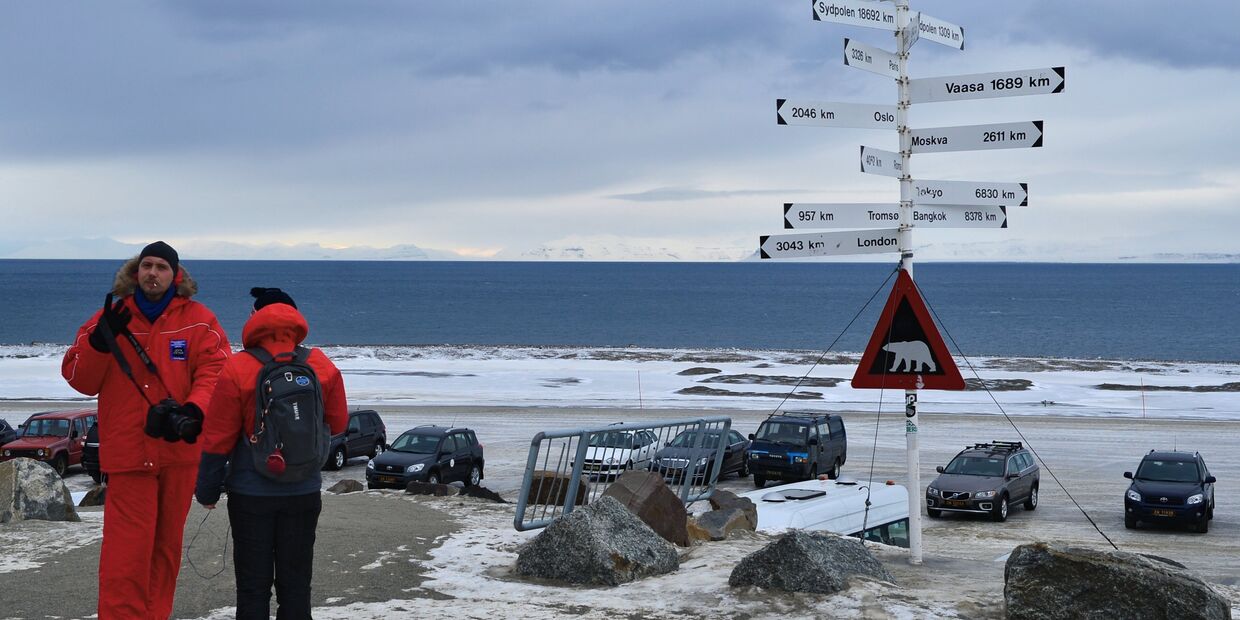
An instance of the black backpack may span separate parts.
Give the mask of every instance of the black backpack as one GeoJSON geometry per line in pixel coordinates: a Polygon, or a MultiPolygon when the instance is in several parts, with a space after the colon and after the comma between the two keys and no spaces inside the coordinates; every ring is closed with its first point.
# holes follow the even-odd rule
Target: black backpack
{"type": "Polygon", "coordinates": [[[316,474],[327,460],[332,435],[326,421],[321,386],[315,372],[307,362],[311,350],[298,346],[293,352],[279,354],[274,357],[259,346],[244,350],[264,364],[257,376],[255,425],[247,443],[253,456],[254,466],[258,473],[274,481],[291,483],[307,480],[316,474]]]}

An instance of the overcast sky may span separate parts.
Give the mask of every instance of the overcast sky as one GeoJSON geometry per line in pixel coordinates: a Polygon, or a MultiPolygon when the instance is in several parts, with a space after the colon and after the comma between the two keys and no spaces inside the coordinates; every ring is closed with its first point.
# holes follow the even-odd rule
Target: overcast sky
{"type": "MultiPolygon", "coordinates": [[[[808,1],[432,2],[214,0],[165,2],[10,2],[0,16],[0,243],[8,245],[96,236],[139,244],[157,238],[189,245],[211,241],[312,243],[333,246],[409,244],[476,255],[508,256],[541,246],[633,243],[752,253],[761,234],[781,233],[783,202],[895,202],[897,181],[858,172],[858,144],[897,151],[897,135],[889,131],[777,126],[776,98],[895,104],[894,81],[842,65],[842,38],[848,37],[891,50],[895,43],[886,31],[813,21],[808,1]]],[[[913,78],[1066,65],[1067,83],[1063,94],[915,105],[909,113],[912,127],[1045,120],[1044,148],[914,155],[914,178],[1030,183],[1029,208],[1010,209],[1008,230],[916,231],[926,255],[1039,257],[1209,252],[1239,253],[1240,209],[1240,3],[1230,0],[1184,4],[1120,1],[913,1],[912,8],[965,27],[964,52],[922,40],[913,48],[909,72],[913,78]]]]}

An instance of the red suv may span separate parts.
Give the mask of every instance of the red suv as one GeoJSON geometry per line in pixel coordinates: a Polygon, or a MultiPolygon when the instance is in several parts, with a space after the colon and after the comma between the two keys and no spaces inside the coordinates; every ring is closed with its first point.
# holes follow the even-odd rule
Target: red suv
{"type": "Polygon", "coordinates": [[[69,467],[81,463],[87,430],[96,422],[97,414],[95,409],[47,412],[35,414],[19,427],[20,435],[17,439],[4,445],[0,453],[0,462],[22,457],[31,458],[49,463],[63,477],[69,467]]]}

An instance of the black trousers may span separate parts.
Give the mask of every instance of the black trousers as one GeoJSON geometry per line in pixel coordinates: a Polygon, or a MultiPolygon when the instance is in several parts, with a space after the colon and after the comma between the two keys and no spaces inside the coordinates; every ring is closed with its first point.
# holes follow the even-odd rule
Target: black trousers
{"type": "Polygon", "coordinates": [[[229,493],[227,504],[233,538],[238,620],[269,619],[271,590],[274,582],[277,601],[277,620],[299,620],[311,618],[310,609],[313,553],[317,524],[322,505],[320,492],[305,495],[291,496],[251,496],[229,493]]]}

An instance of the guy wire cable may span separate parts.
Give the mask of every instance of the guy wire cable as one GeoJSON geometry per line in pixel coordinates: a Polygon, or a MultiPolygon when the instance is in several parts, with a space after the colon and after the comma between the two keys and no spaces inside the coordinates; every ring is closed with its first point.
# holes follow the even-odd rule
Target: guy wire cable
{"type": "MultiPolygon", "coordinates": [[[[871,456],[870,469],[866,489],[867,494],[864,511],[862,533],[868,528],[868,516],[871,505],[871,498],[873,482],[873,474],[877,451],[877,441],[879,434],[882,406],[885,390],[885,382],[888,371],[887,364],[884,362],[880,385],[884,386],[879,388],[879,396],[875,422],[875,428],[871,456]]],[[[888,323],[887,341],[890,342],[894,326],[894,320],[888,323]]],[[[901,263],[897,263],[896,272],[900,270],[901,263]]],[[[864,547],[864,536],[861,541],[864,547]]]]}
{"type": "Polygon", "coordinates": [[[925,295],[920,290],[914,281],[914,287],[921,296],[926,305],[970,370],[1004,417],[1013,428],[1024,443],[1034,455],[1042,466],[1094,528],[1116,551],[1121,549],[1106,535],[1085,509],[1081,506],[1029,442],[990,390],[972,363],[962,350],[944,323],[938,316],[933,306],[925,295]]]}
{"type": "Polygon", "coordinates": [[[186,547],[185,557],[193,570],[200,578],[211,580],[220,574],[226,569],[227,563],[227,553],[230,536],[231,523],[226,529],[224,536],[224,544],[221,556],[221,566],[219,570],[210,575],[204,575],[197,567],[190,552],[192,549],[196,540],[201,533],[206,520],[214,510],[207,510],[197,529],[186,547]]]}

